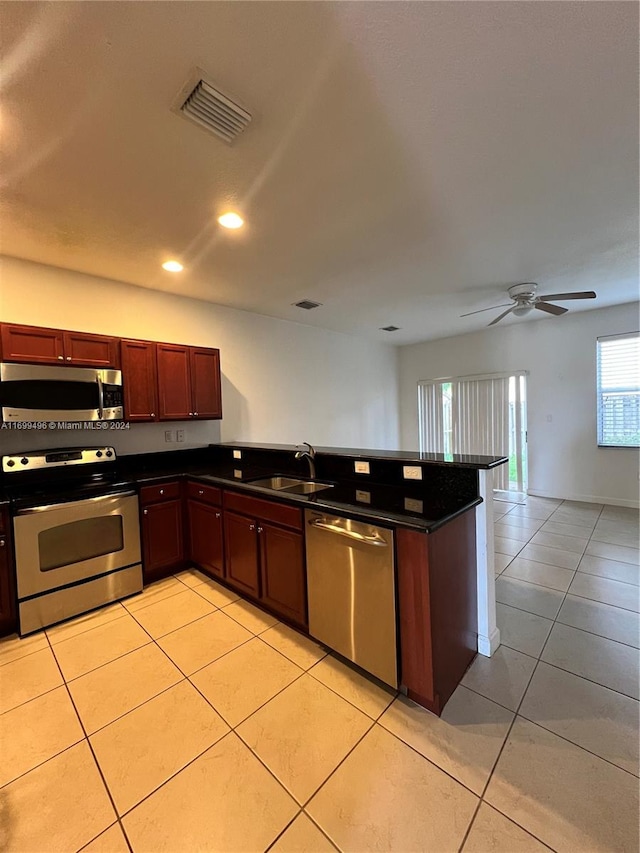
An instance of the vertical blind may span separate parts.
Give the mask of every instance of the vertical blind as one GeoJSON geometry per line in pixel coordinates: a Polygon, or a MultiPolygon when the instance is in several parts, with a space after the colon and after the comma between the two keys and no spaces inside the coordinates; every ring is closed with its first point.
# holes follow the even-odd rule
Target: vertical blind
{"type": "MultiPolygon", "coordinates": [[[[524,373],[505,374],[477,377],[463,377],[419,383],[419,425],[421,450],[429,452],[507,456],[516,456],[516,488],[523,489],[522,440],[524,426],[521,422],[521,408],[524,373]]],[[[509,466],[505,464],[494,471],[494,488],[509,489],[509,466]]]]}
{"type": "Polygon", "coordinates": [[[597,338],[597,402],[598,446],[640,446],[640,333],[636,332],[629,334],[597,338]]]}

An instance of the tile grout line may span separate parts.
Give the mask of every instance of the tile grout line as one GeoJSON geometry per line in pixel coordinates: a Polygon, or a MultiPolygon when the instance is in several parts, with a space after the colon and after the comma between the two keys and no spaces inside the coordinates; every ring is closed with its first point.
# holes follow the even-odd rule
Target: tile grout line
{"type": "MultiPolygon", "coordinates": [[[[52,654],[60,672],[68,696],[78,720],[84,734],[84,738],[91,753],[96,768],[101,779],[114,812],[115,816],[129,850],[133,853],[133,849],[121,820],[113,797],[101,768],[82,719],[79,713],[68,685],[59,663],[53,647],[48,636],[47,638],[52,654]]],[[[113,824],[110,824],[88,842],[94,840],[113,824]]]]}

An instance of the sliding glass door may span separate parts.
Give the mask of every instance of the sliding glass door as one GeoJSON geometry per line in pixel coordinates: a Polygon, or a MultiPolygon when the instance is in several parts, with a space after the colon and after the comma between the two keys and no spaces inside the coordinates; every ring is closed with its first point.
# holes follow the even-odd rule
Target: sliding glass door
{"type": "Polygon", "coordinates": [[[526,372],[450,378],[421,382],[418,386],[418,400],[420,447],[421,451],[458,454],[506,455],[510,463],[497,469],[493,480],[496,489],[526,492],[527,478],[526,435],[526,372]]]}

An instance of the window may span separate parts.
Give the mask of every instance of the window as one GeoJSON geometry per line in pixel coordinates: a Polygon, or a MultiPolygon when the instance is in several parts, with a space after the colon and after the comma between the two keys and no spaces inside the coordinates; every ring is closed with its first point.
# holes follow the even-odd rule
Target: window
{"type": "Polygon", "coordinates": [[[616,446],[640,447],[640,333],[635,332],[629,334],[597,338],[597,399],[598,445],[607,447],[616,446]]]}

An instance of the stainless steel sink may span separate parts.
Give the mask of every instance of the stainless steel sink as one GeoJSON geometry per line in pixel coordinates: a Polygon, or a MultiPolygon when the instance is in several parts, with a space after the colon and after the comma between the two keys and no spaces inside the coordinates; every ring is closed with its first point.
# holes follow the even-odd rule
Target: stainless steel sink
{"type": "Polygon", "coordinates": [[[253,485],[294,494],[311,494],[323,490],[333,488],[333,484],[315,481],[311,481],[277,475],[275,476],[248,481],[253,485]]]}

